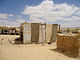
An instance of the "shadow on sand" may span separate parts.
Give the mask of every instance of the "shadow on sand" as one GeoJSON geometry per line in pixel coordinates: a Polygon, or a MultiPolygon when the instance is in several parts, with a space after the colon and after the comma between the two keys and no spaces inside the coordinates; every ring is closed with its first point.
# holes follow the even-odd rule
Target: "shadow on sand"
{"type": "Polygon", "coordinates": [[[23,44],[21,39],[20,38],[16,38],[14,44],[23,44]]]}
{"type": "Polygon", "coordinates": [[[72,55],[71,53],[67,51],[59,50],[57,48],[55,49],[51,49],[49,50],[54,51],[64,55],[68,57],[74,58],[78,58],[77,57],[72,55]]]}
{"type": "Polygon", "coordinates": [[[16,38],[15,40],[8,40],[10,44],[14,45],[19,44],[23,44],[20,38],[16,38]]]}

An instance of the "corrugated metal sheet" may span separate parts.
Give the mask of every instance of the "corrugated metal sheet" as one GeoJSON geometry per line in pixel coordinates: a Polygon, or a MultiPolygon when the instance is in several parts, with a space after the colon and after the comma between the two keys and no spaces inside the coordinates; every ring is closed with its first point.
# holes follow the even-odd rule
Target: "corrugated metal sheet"
{"type": "Polygon", "coordinates": [[[46,24],[46,42],[49,43],[50,42],[54,42],[57,38],[57,29],[58,25],[56,24],[46,24]]]}
{"type": "Polygon", "coordinates": [[[40,24],[40,28],[39,35],[39,43],[45,43],[46,37],[45,39],[46,35],[46,25],[44,24],[45,25],[40,24]]]}
{"type": "Polygon", "coordinates": [[[52,24],[46,24],[46,43],[47,43],[51,42],[52,38],[52,24]]]}
{"type": "Polygon", "coordinates": [[[53,24],[52,29],[52,38],[51,42],[55,42],[57,39],[57,30],[58,24],[53,24]]]}
{"type": "Polygon", "coordinates": [[[47,24],[33,23],[23,23],[22,26],[21,33],[21,37],[23,37],[23,43],[29,43],[33,42],[42,43],[47,43],[55,41],[57,38],[56,39],[57,35],[56,37],[57,33],[57,26],[59,25],[55,24],[47,24]],[[22,36],[22,34],[23,34],[23,35],[22,36]]]}
{"type": "Polygon", "coordinates": [[[23,35],[23,43],[31,43],[31,26],[30,28],[31,24],[24,24],[23,35]]]}

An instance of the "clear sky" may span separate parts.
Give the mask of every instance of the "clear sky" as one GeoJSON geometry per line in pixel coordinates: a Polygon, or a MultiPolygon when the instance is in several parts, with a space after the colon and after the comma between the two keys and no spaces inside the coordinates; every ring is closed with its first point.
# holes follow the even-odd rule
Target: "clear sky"
{"type": "Polygon", "coordinates": [[[21,23],[25,21],[34,22],[43,22],[43,21],[47,23],[52,23],[56,24],[57,23],[62,25],[60,26],[67,27],[80,27],[80,0],[56,0],[50,1],[44,0],[46,1],[40,0],[0,0],[0,25],[13,26],[19,26],[20,24],[21,23]]]}

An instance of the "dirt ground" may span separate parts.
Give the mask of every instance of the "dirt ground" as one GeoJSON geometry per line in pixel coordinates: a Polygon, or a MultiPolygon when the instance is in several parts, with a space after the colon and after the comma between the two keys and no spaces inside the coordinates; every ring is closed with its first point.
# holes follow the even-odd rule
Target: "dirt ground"
{"type": "Polygon", "coordinates": [[[64,54],[64,51],[63,53],[56,50],[56,43],[50,44],[52,45],[44,44],[44,46],[41,44],[11,44],[15,42],[13,41],[20,36],[16,35],[0,35],[0,60],[80,60],[78,59],[73,57],[67,56],[69,55],[64,54]]]}

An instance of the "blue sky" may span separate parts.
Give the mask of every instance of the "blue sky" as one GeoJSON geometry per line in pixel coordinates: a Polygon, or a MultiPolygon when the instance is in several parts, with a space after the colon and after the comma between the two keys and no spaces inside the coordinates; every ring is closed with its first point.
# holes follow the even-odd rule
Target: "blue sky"
{"type": "MultiPolygon", "coordinates": [[[[41,2],[43,5],[42,1],[43,3],[43,0],[0,0],[0,25],[15,26],[19,26],[19,24],[25,21],[31,21],[31,18],[36,18],[38,17],[32,17],[32,14],[34,16],[34,14],[28,13],[26,12],[29,10],[29,6],[31,9],[33,7],[34,8],[41,5],[42,7],[41,2]]],[[[46,20],[48,24],[49,23],[56,23],[60,24],[64,27],[80,27],[79,24],[80,26],[80,19],[79,21],[80,13],[79,15],[80,11],[80,10],[78,10],[80,7],[80,0],[53,0],[54,6],[57,6],[55,7],[57,11],[58,9],[59,11],[59,4],[61,6],[61,10],[62,9],[62,5],[66,5],[64,6],[63,7],[67,6],[65,7],[69,8],[67,7],[73,7],[74,9],[73,13],[72,11],[73,16],[70,15],[71,16],[65,16],[67,15],[60,17],[61,16],[57,16],[61,18],[63,17],[67,17],[63,19],[65,20],[61,19],[57,19],[56,21],[51,20],[51,21],[46,20]],[[73,21],[71,18],[73,17],[73,21]],[[74,20],[75,18],[75,22],[74,20]],[[78,12],[75,12],[76,11],[78,12]],[[74,13],[76,14],[73,14],[74,13]],[[67,18],[69,19],[66,19],[67,18]]],[[[40,19],[34,19],[38,21],[40,19]]],[[[44,19],[42,16],[40,18],[44,19]]],[[[31,10],[30,10],[31,12],[33,11],[31,10]]],[[[56,19],[55,16],[54,18],[56,19]]],[[[51,19],[53,18],[48,18],[51,19]]],[[[46,5],[45,7],[47,7],[46,5]]],[[[33,12],[35,12],[34,10],[33,12]]],[[[54,11],[53,13],[55,13],[54,11]]]]}

